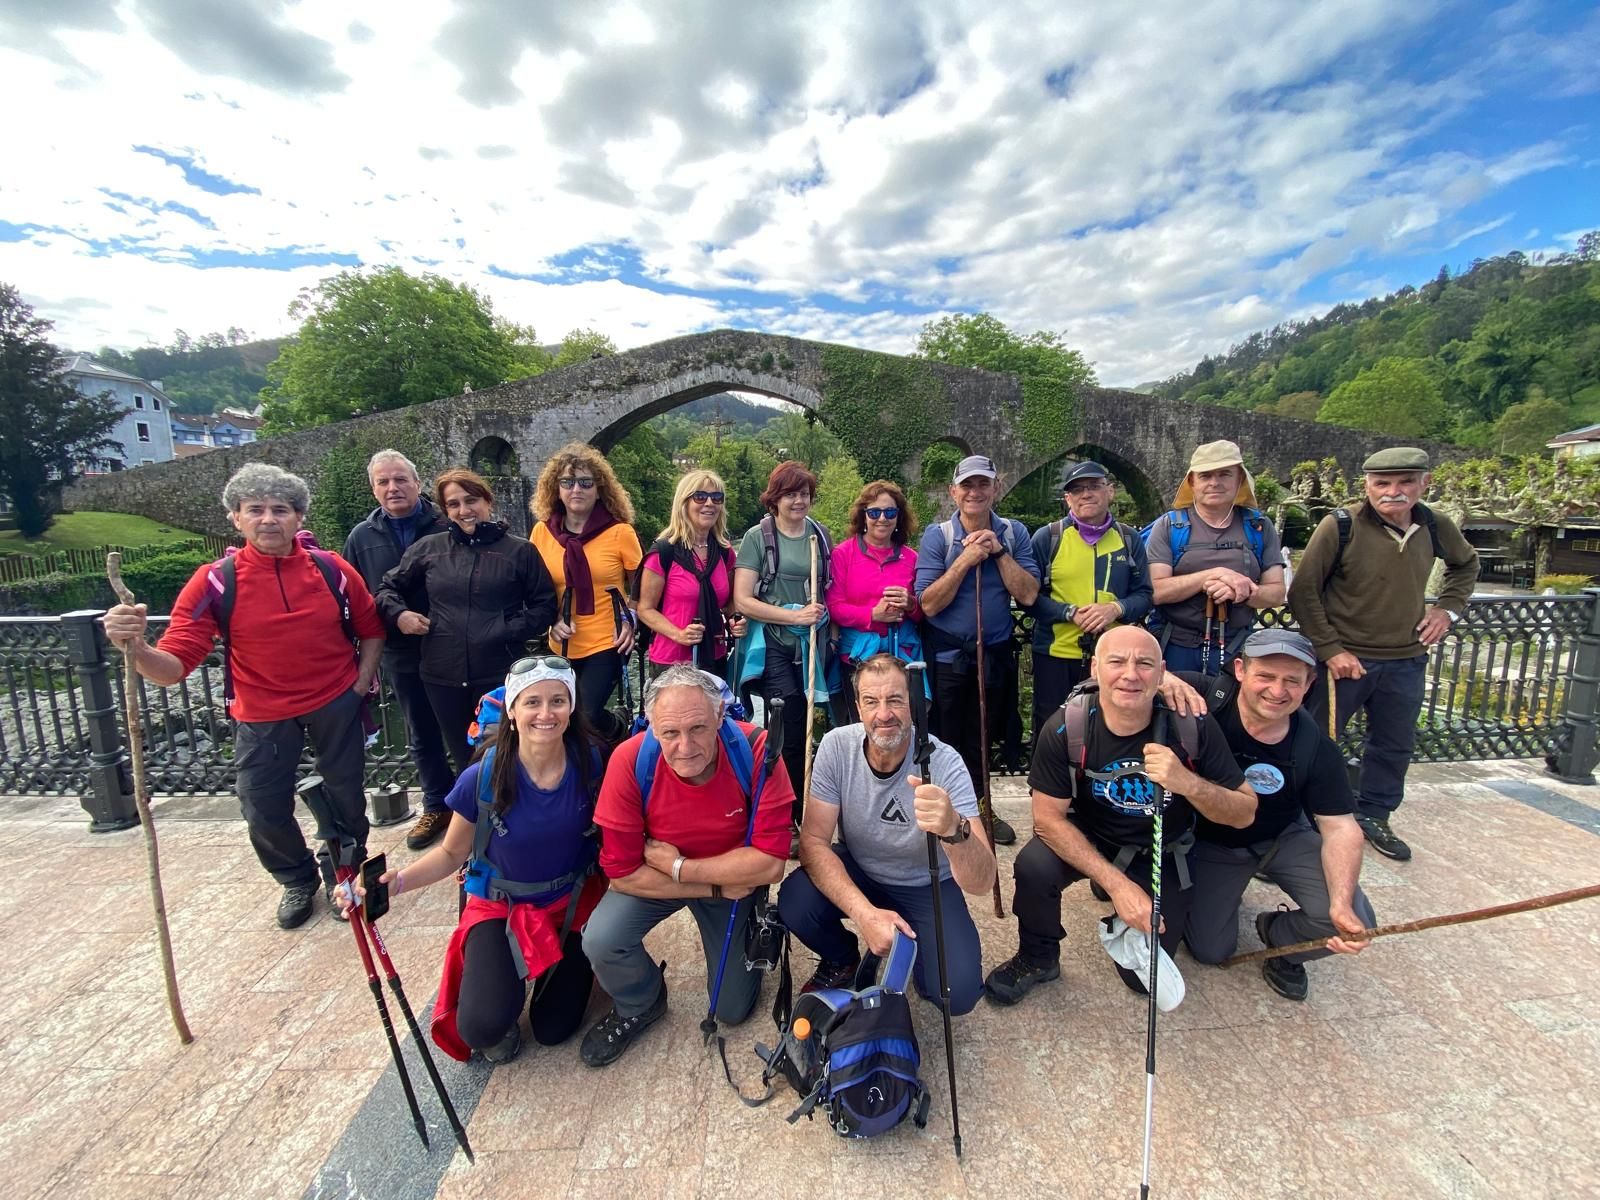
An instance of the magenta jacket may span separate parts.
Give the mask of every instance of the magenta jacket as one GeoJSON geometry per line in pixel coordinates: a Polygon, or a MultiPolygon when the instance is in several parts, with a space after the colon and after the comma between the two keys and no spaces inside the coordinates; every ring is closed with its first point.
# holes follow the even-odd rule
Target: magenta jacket
{"type": "Polygon", "coordinates": [[[896,545],[881,554],[867,547],[860,536],[836,544],[831,557],[831,581],[825,598],[831,619],[841,627],[870,631],[881,635],[888,632],[888,625],[871,620],[871,612],[881,600],[884,588],[894,586],[905,587],[912,594],[913,606],[906,618],[915,622],[921,615],[915,601],[914,576],[918,553],[908,545],[896,545]]]}

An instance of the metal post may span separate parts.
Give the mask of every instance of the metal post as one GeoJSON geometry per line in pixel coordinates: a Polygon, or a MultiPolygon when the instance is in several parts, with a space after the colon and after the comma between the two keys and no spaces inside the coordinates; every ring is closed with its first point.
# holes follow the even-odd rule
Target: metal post
{"type": "Polygon", "coordinates": [[[90,735],[90,791],[80,797],[80,802],[91,817],[90,832],[112,832],[136,827],[139,821],[108,655],[109,642],[99,621],[105,610],[83,610],[62,614],[61,623],[69,660],[82,685],[82,709],[90,735]]]}
{"type": "Polygon", "coordinates": [[[1597,716],[1600,712],[1600,588],[1587,588],[1583,591],[1589,602],[1587,627],[1575,638],[1575,646],[1565,678],[1564,709],[1551,751],[1546,757],[1547,771],[1562,782],[1594,785],[1593,771],[1600,762],[1600,746],[1597,742],[1597,716]]]}

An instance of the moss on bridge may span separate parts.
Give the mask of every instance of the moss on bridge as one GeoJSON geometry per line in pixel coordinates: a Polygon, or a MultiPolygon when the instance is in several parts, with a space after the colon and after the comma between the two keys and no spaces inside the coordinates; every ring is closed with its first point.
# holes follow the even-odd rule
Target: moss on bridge
{"type": "Polygon", "coordinates": [[[948,429],[953,410],[942,379],[925,361],[830,344],[822,350],[823,400],[819,415],[853,454],[864,478],[899,478],[902,466],[948,429]]]}

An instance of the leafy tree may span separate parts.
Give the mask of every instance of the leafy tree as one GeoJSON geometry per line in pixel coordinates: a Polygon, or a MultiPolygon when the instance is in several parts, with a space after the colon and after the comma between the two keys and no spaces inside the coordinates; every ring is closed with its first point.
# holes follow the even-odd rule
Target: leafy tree
{"type": "Polygon", "coordinates": [[[678,474],[658,435],[648,423],[637,427],[611,449],[606,456],[623,486],[628,490],[635,509],[635,527],[646,549],[668,522],[678,474]]]}
{"type": "Polygon", "coordinates": [[[512,370],[513,358],[505,333],[496,326],[489,301],[470,288],[430,274],[415,278],[395,266],[366,273],[346,271],[306,290],[289,306],[290,315],[304,319],[297,340],[286,345],[268,368],[269,385],[260,393],[266,404],[266,431],[274,432],[311,427],[365,413],[398,408],[501,383],[512,370]]]}
{"type": "Polygon", "coordinates": [[[0,430],[0,490],[8,496],[17,514],[19,531],[26,538],[37,538],[47,530],[53,518],[53,499],[85,462],[118,444],[108,436],[125,411],[106,393],[88,398],[54,374],[59,351],[46,339],[53,323],[36,316],[15,287],[0,283],[0,430]]]}
{"type": "Polygon", "coordinates": [[[836,540],[841,537],[848,524],[849,510],[865,483],[853,458],[844,453],[828,460],[818,473],[818,487],[812,515],[827,528],[836,540]]]}
{"type": "Polygon", "coordinates": [[[1442,463],[1434,470],[1431,496],[1458,524],[1472,516],[1506,520],[1535,537],[1535,573],[1542,575],[1549,572],[1551,530],[1565,525],[1570,517],[1591,515],[1600,508],[1600,464],[1592,459],[1554,459],[1541,453],[1512,460],[1489,458],[1442,463]]]}
{"type": "Polygon", "coordinates": [[[1319,411],[1317,419],[1322,422],[1372,430],[1401,437],[1427,436],[1440,430],[1446,422],[1445,407],[1437,388],[1417,361],[1388,356],[1335,388],[1319,411]]]}
{"type": "Polygon", "coordinates": [[[684,458],[716,472],[724,481],[727,491],[727,526],[735,542],[765,514],[759,498],[778,460],[764,445],[752,439],[724,439],[721,446],[717,446],[712,435],[707,433],[692,441],[684,450],[684,458]]]}
{"type": "Polygon", "coordinates": [[[1075,388],[1096,384],[1094,370],[1081,353],[1066,346],[1063,333],[1040,331],[1021,337],[988,313],[951,315],[925,324],[919,336],[915,353],[922,357],[951,364],[1056,380],[1075,388]]]}
{"type": "Polygon", "coordinates": [[[770,419],[758,438],[773,450],[777,457],[796,460],[804,464],[814,473],[819,473],[831,461],[846,454],[843,444],[838,437],[817,421],[813,412],[777,411],[770,419]]]}
{"type": "Polygon", "coordinates": [[[1284,394],[1273,404],[1261,410],[1274,415],[1312,421],[1316,421],[1323,402],[1323,396],[1317,391],[1301,391],[1284,394]]]}
{"type": "Polygon", "coordinates": [[[617,347],[610,337],[592,329],[580,328],[571,331],[564,337],[554,357],[551,369],[559,369],[580,362],[617,353],[617,347]]]}
{"type": "Polygon", "coordinates": [[[505,340],[508,347],[509,357],[507,380],[521,379],[539,375],[551,368],[554,356],[539,343],[534,327],[518,324],[496,316],[494,324],[496,329],[505,340]]]}
{"type": "Polygon", "coordinates": [[[1567,406],[1542,396],[1509,407],[1494,424],[1494,439],[1499,453],[1513,455],[1542,454],[1551,438],[1571,427],[1571,414],[1567,406]]]}

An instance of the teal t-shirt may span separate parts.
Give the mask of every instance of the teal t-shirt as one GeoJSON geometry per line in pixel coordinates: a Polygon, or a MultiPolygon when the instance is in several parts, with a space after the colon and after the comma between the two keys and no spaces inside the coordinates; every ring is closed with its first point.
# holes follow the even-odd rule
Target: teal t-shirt
{"type": "MultiPolygon", "coordinates": [[[[756,597],[777,606],[804,605],[810,602],[810,525],[803,536],[789,537],[777,529],[778,571],[767,593],[756,597]]],[[[740,544],[735,566],[761,573],[763,565],[764,544],[759,524],[748,530],[740,544]]],[[[769,642],[792,649],[797,643],[797,638],[806,631],[800,627],[774,624],[766,627],[766,636],[769,642]]],[[[819,580],[827,566],[819,559],[819,580]]],[[[820,540],[817,544],[819,556],[824,552],[820,540]]]]}

